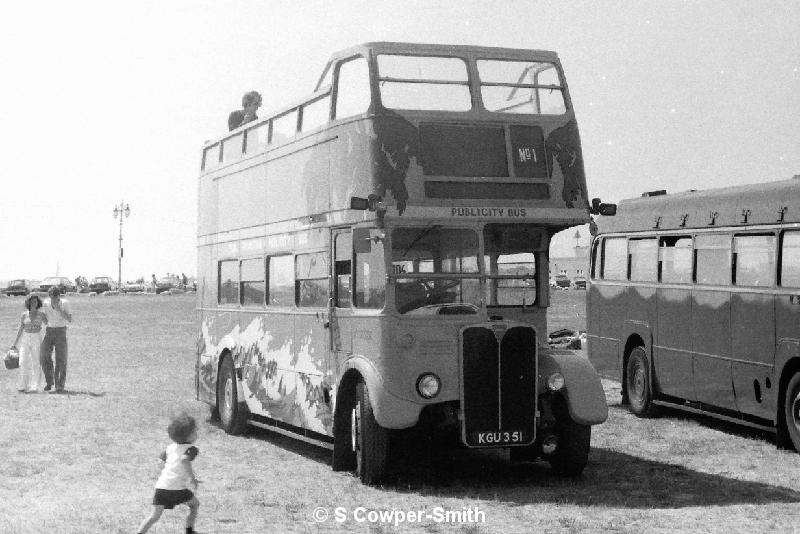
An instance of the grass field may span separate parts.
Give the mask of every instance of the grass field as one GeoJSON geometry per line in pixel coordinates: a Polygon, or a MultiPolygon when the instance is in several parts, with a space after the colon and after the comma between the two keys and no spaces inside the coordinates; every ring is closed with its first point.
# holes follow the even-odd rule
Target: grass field
{"type": "MultiPolygon", "coordinates": [[[[171,414],[184,409],[201,422],[195,471],[200,479],[198,533],[340,532],[516,533],[637,532],[800,532],[800,455],[776,449],[772,437],[702,418],[673,414],[654,420],[637,419],[620,406],[619,385],[605,382],[610,420],[594,429],[590,462],[581,479],[566,480],[553,476],[546,464],[510,464],[503,454],[459,452],[442,464],[433,464],[424,451],[408,450],[392,468],[392,475],[384,487],[365,488],[351,474],[331,472],[328,451],[258,429],[242,437],[229,437],[209,420],[209,407],[194,400],[194,297],[189,295],[143,296],[71,297],[76,322],[69,330],[70,354],[66,395],[18,394],[15,390],[16,371],[0,370],[0,446],[5,453],[0,466],[0,533],[132,533],[148,511],[154,482],[160,469],[159,454],[168,442],[165,428],[171,414]],[[398,525],[354,521],[352,513],[358,507],[374,510],[462,510],[466,507],[485,513],[485,523],[440,523],[433,520],[398,525]],[[329,520],[315,524],[311,515],[318,506],[332,514],[329,520]],[[335,506],[346,509],[347,521],[339,523],[332,518],[335,506]]],[[[551,327],[585,328],[582,290],[554,292],[551,327]]],[[[11,344],[22,307],[22,298],[0,298],[0,346],[11,344]]],[[[151,533],[182,533],[185,507],[166,512],[151,533]]]]}

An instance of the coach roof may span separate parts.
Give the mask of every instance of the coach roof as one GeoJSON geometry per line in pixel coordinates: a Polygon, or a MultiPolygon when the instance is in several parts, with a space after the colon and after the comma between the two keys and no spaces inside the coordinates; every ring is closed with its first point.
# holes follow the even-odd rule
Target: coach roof
{"type": "Polygon", "coordinates": [[[655,230],[673,230],[721,227],[726,226],[750,226],[759,224],[790,223],[800,223],[800,175],[796,175],[793,179],[761,184],[755,184],[630,199],[619,201],[616,216],[597,218],[598,233],[629,232],[655,230]]]}

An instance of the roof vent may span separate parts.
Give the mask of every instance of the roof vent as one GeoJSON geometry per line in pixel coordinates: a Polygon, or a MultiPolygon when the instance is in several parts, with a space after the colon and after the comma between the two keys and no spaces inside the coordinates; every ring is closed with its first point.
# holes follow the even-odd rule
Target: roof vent
{"type": "Polygon", "coordinates": [[[658,190],[654,191],[651,191],[642,193],[641,197],[650,197],[666,195],[668,191],[664,190],[658,190]]]}

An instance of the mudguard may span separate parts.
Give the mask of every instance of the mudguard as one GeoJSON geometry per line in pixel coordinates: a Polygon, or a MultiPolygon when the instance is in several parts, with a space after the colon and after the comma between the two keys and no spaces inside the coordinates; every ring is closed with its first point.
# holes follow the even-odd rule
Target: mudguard
{"type": "Polygon", "coordinates": [[[411,402],[394,395],[388,391],[382,381],[378,372],[368,359],[355,355],[345,361],[342,375],[351,369],[357,370],[366,383],[375,419],[379,425],[385,428],[396,429],[410,428],[418,422],[420,411],[424,405],[411,402]]]}
{"type": "Polygon", "coordinates": [[[564,376],[565,382],[564,390],[570,416],[578,424],[592,425],[604,422],[608,416],[608,410],[605,395],[599,375],[586,357],[571,351],[563,350],[542,350],[539,357],[539,374],[545,382],[548,376],[555,372],[559,372],[564,376]]]}

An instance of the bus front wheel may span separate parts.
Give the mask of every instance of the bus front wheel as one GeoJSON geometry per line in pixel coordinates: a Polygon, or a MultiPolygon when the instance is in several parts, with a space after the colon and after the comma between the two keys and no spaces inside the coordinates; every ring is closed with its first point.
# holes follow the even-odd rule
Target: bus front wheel
{"type": "Polygon", "coordinates": [[[800,452],[800,372],[795,372],[787,385],[784,403],[784,414],[787,433],[790,440],[796,451],[800,452]]]}
{"type": "Polygon", "coordinates": [[[587,464],[590,450],[591,432],[591,426],[577,423],[568,417],[559,422],[557,428],[559,441],[556,450],[549,458],[550,467],[558,474],[567,477],[575,477],[580,475],[587,464]]]}
{"type": "Polygon", "coordinates": [[[629,406],[630,411],[640,417],[646,417],[654,414],[655,408],[653,404],[653,392],[649,365],[649,361],[644,348],[639,346],[634,348],[631,353],[628,360],[626,370],[626,387],[629,406]]]}
{"type": "Polygon", "coordinates": [[[371,485],[378,483],[385,474],[388,454],[388,430],[380,426],[375,419],[373,410],[370,402],[366,384],[362,381],[356,386],[356,401],[351,414],[351,437],[352,449],[355,454],[356,466],[356,474],[364,484],[371,485]]]}
{"type": "Polygon", "coordinates": [[[222,363],[218,374],[217,389],[217,399],[216,404],[219,415],[222,428],[229,434],[236,435],[241,434],[245,431],[247,423],[247,408],[245,403],[239,402],[237,390],[236,376],[233,361],[229,356],[225,356],[222,363]]]}

